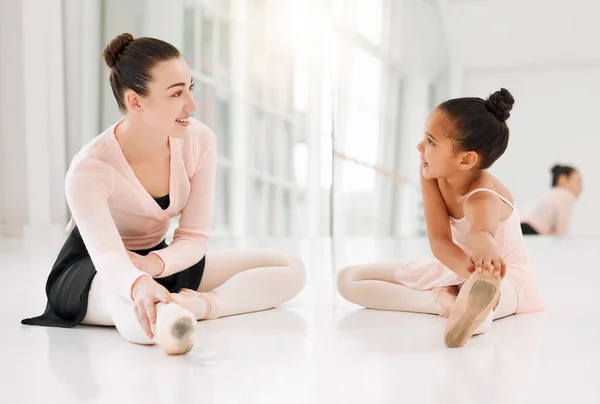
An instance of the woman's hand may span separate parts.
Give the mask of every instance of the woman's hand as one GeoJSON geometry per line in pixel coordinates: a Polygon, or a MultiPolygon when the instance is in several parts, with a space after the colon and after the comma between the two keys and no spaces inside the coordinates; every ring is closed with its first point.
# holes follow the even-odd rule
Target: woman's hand
{"type": "Polygon", "coordinates": [[[140,255],[131,251],[127,251],[128,255],[135,267],[153,277],[157,277],[163,272],[164,268],[164,264],[161,258],[154,254],[149,254],[145,256],[140,255]]]}
{"type": "Polygon", "coordinates": [[[156,304],[159,303],[167,304],[171,301],[170,294],[168,290],[154,280],[146,276],[140,276],[132,286],[132,295],[134,302],[134,311],[139,322],[142,328],[149,338],[153,338],[152,326],[156,323],[156,304]]]}

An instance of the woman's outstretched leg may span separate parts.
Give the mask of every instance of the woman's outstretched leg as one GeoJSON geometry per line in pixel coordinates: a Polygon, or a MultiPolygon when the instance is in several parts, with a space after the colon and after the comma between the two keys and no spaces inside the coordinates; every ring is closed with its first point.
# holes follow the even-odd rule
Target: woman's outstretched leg
{"type": "Polygon", "coordinates": [[[102,281],[97,275],[92,282],[88,298],[88,305],[86,315],[81,324],[94,325],[115,326],[123,338],[132,343],[147,345],[159,344],[164,351],[169,354],[183,354],[192,349],[194,342],[195,318],[190,312],[175,303],[161,304],[156,304],[156,322],[153,328],[154,337],[150,338],[143,330],[136,316],[133,303],[114,294],[103,286],[102,281]]]}
{"type": "Polygon", "coordinates": [[[305,267],[301,260],[293,255],[276,251],[260,250],[248,251],[222,251],[207,254],[205,271],[198,291],[184,291],[171,295],[174,301],[194,313],[197,319],[210,319],[271,309],[292,299],[303,289],[306,279],[305,267]]]}

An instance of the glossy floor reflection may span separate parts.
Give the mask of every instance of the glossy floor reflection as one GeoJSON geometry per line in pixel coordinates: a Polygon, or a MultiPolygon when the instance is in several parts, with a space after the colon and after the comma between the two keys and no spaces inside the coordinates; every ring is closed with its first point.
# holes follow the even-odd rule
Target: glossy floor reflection
{"type": "Polygon", "coordinates": [[[183,357],[166,357],[160,349],[126,343],[113,328],[81,326],[71,330],[22,326],[19,319],[42,313],[45,304],[44,287],[47,273],[60,246],[60,240],[27,243],[16,240],[0,240],[0,291],[3,303],[0,309],[2,402],[13,403],[237,403],[532,403],[557,402],[600,403],[600,388],[596,380],[600,361],[600,309],[596,292],[600,279],[597,264],[600,260],[600,238],[531,238],[527,240],[548,308],[546,313],[516,316],[494,322],[491,332],[471,340],[465,348],[452,350],[444,348],[442,333],[445,320],[435,316],[361,309],[343,300],[335,291],[335,271],[345,265],[369,261],[409,259],[429,254],[427,239],[336,239],[333,258],[330,239],[284,239],[213,241],[210,249],[266,247],[296,252],[303,257],[309,272],[307,287],[296,299],[278,309],[199,323],[195,350],[183,357]]]}

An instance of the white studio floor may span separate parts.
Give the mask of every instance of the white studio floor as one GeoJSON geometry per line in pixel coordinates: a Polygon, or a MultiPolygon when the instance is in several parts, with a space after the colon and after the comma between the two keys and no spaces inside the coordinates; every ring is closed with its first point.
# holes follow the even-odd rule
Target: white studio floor
{"type": "Polygon", "coordinates": [[[211,242],[211,249],[262,247],[298,252],[308,268],[308,285],[296,299],[274,310],[198,323],[196,346],[190,354],[178,357],[165,356],[159,348],[134,345],[124,341],[114,328],[80,326],[72,329],[21,326],[20,319],[40,314],[45,306],[44,281],[61,244],[58,240],[29,246],[18,240],[0,240],[0,325],[1,403],[79,403],[200,403],[204,404],[255,403],[438,403],[600,403],[600,293],[600,238],[527,238],[547,307],[545,313],[516,316],[494,322],[491,332],[471,340],[464,349],[445,349],[442,336],[445,320],[436,316],[362,309],[343,300],[335,291],[335,274],[341,266],[363,262],[414,258],[430,254],[427,239],[352,239],[335,240],[335,269],[332,265],[329,239],[284,239],[211,242]]]}

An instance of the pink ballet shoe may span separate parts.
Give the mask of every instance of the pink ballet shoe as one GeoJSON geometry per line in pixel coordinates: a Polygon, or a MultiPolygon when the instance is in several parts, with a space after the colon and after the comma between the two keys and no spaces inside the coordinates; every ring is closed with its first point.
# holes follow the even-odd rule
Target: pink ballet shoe
{"type": "Polygon", "coordinates": [[[167,355],[178,355],[185,354],[193,349],[194,343],[194,335],[197,321],[192,313],[184,308],[175,303],[170,303],[160,307],[160,314],[157,318],[155,336],[156,342],[167,355]]]}
{"type": "MultiPolygon", "coordinates": [[[[215,316],[212,299],[206,296],[206,293],[184,288],[177,293],[171,293],[171,297],[173,301],[188,310],[194,314],[197,320],[203,320],[216,318],[215,316]],[[199,299],[204,300],[205,305],[198,305],[199,299]]],[[[211,292],[214,298],[216,297],[215,293],[211,292]]]]}
{"type": "Polygon", "coordinates": [[[487,271],[481,272],[474,272],[463,285],[449,316],[446,327],[444,337],[445,343],[447,347],[462,347],[473,336],[475,332],[488,317],[499,298],[500,285],[501,279],[495,277],[487,271]]]}
{"type": "Polygon", "coordinates": [[[489,313],[482,323],[481,323],[473,333],[474,336],[486,333],[490,330],[494,319],[494,314],[495,314],[494,310],[493,310],[489,312],[489,313]]]}

